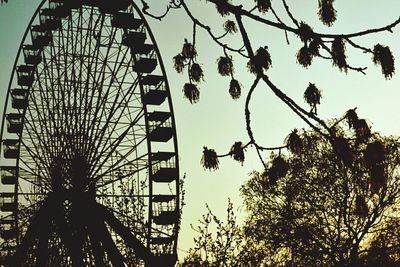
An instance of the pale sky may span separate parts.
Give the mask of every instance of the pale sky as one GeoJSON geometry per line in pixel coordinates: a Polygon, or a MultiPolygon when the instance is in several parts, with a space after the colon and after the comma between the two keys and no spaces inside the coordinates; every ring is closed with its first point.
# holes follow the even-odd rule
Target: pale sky
{"type": "MultiPolygon", "coordinates": [[[[240,185],[244,183],[252,170],[261,170],[262,167],[253,150],[249,149],[243,166],[229,158],[220,159],[220,169],[213,172],[203,170],[200,161],[203,145],[213,148],[220,154],[226,153],[235,141],[247,142],[248,138],[245,130],[244,107],[245,96],[254,76],[246,71],[246,61],[237,58],[235,70],[236,77],[243,85],[241,98],[237,101],[232,100],[228,93],[229,79],[217,74],[216,59],[224,54],[222,49],[214,44],[204,31],[198,30],[197,42],[198,60],[205,72],[205,81],[200,84],[200,102],[193,105],[183,97],[182,88],[188,77],[176,73],[173,68],[172,57],[179,53],[185,37],[191,41],[192,24],[187,18],[182,10],[174,10],[162,22],[148,19],[162,54],[171,89],[177,127],[181,176],[186,173],[185,189],[186,195],[178,247],[184,251],[193,246],[194,231],[190,228],[206,212],[205,203],[222,218],[226,217],[227,200],[230,196],[236,208],[241,209],[241,200],[239,193],[240,185]]],[[[395,74],[391,80],[385,80],[381,72],[380,66],[374,66],[371,56],[347,47],[348,63],[357,67],[368,67],[366,75],[349,71],[347,75],[332,66],[329,61],[318,59],[307,69],[297,65],[295,55],[301,44],[299,39],[289,34],[290,45],[286,44],[284,32],[269,29],[244,20],[245,24],[251,29],[249,33],[254,49],[267,44],[272,56],[272,68],[267,73],[274,83],[306,109],[309,107],[302,100],[303,93],[309,82],[315,83],[322,91],[322,101],[318,109],[320,117],[325,119],[341,116],[346,110],[356,107],[360,117],[367,119],[373,130],[395,135],[400,133],[400,74],[395,74]]],[[[287,0],[295,17],[312,25],[315,31],[331,33],[340,32],[348,33],[383,26],[396,20],[400,13],[400,2],[396,0],[384,0],[379,2],[372,0],[334,1],[338,14],[337,22],[330,29],[317,19],[317,0],[307,0],[303,1],[287,0]]],[[[253,96],[251,104],[253,130],[259,143],[265,146],[279,146],[292,129],[306,127],[306,124],[297,117],[266,88],[264,84],[260,84],[253,96]]],[[[19,44],[33,12],[40,1],[34,0],[12,0],[0,8],[0,89],[0,102],[4,103],[9,79],[19,44]]],[[[387,32],[355,39],[361,44],[371,48],[377,43],[389,45],[396,59],[400,59],[400,26],[391,33],[387,32]]],[[[188,5],[194,7],[194,13],[203,22],[214,26],[216,35],[223,33],[222,28],[223,19],[216,13],[213,5],[205,1],[189,0],[188,5]]],[[[148,4],[155,3],[154,12],[162,12],[162,8],[170,0],[152,0],[148,4]]],[[[272,2],[278,12],[282,9],[279,1],[272,2]]],[[[234,37],[229,37],[227,41],[233,41],[235,46],[241,46],[234,37]]],[[[400,72],[400,64],[396,61],[396,70],[400,72]]],[[[282,17],[285,22],[291,22],[287,17],[282,17]]]]}

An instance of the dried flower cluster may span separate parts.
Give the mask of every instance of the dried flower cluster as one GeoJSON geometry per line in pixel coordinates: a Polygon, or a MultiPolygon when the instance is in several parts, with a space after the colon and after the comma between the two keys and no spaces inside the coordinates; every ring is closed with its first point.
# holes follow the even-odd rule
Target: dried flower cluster
{"type": "Polygon", "coordinates": [[[311,65],[313,57],[318,56],[319,54],[319,49],[322,43],[322,42],[321,38],[314,33],[312,28],[307,24],[304,22],[300,22],[300,24],[298,30],[298,34],[300,38],[304,44],[302,48],[297,52],[296,56],[297,58],[297,62],[301,65],[306,68],[311,65]]]}
{"type": "Polygon", "coordinates": [[[199,101],[200,93],[198,87],[194,84],[190,83],[186,83],[184,86],[183,91],[186,98],[189,99],[190,103],[195,103],[199,101]]]}
{"type": "Polygon", "coordinates": [[[217,0],[215,3],[217,10],[220,15],[224,17],[225,16],[229,15],[228,6],[227,4],[231,1],[229,0],[217,0]]]}
{"type": "Polygon", "coordinates": [[[244,151],[242,142],[235,142],[232,146],[230,150],[230,154],[234,159],[234,160],[238,161],[243,164],[243,163],[245,159],[244,151]]]}
{"type": "Polygon", "coordinates": [[[194,103],[198,102],[200,96],[200,92],[198,87],[193,83],[198,83],[204,80],[204,74],[201,66],[197,63],[195,61],[197,54],[196,47],[185,38],[181,52],[173,58],[175,70],[179,73],[182,73],[185,67],[188,66],[189,82],[184,85],[183,91],[185,97],[189,99],[190,103],[194,103]]]}
{"type": "Polygon", "coordinates": [[[297,58],[297,62],[301,65],[306,68],[311,65],[313,57],[313,55],[309,49],[306,44],[298,51],[298,52],[296,56],[297,58]]]}
{"type": "Polygon", "coordinates": [[[309,53],[313,56],[318,56],[319,54],[319,49],[322,43],[322,41],[320,37],[314,37],[309,43],[308,47],[309,53]]]}
{"type": "Polygon", "coordinates": [[[374,46],[373,55],[373,62],[376,64],[380,64],[382,68],[382,72],[384,75],[386,79],[390,79],[393,75],[395,71],[394,60],[394,58],[391,51],[390,51],[389,47],[380,45],[381,44],[378,44],[374,46]]]}
{"type": "Polygon", "coordinates": [[[356,109],[351,109],[346,112],[345,117],[346,117],[349,128],[353,128],[355,132],[358,141],[362,141],[368,139],[371,135],[371,131],[365,119],[359,119],[359,118],[355,110],[356,109]]]}
{"type": "Polygon", "coordinates": [[[349,124],[349,129],[351,128],[355,128],[355,126],[357,122],[359,119],[357,114],[355,110],[356,109],[351,109],[346,112],[345,116],[347,120],[348,126],[349,124]]]}
{"type": "Polygon", "coordinates": [[[273,159],[272,164],[271,171],[279,178],[280,178],[286,175],[287,172],[289,167],[288,164],[285,159],[281,156],[278,156],[273,159]]]}
{"type": "Polygon", "coordinates": [[[233,63],[231,58],[227,56],[222,56],[217,60],[218,72],[221,76],[229,76],[233,74],[234,70],[234,68],[233,63]]]}
{"type": "Polygon", "coordinates": [[[231,20],[227,20],[224,24],[223,26],[225,31],[229,33],[236,33],[238,30],[235,22],[231,20]]]}
{"type": "Polygon", "coordinates": [[[314,36],[314,34],[313,30],[309,25],[304,22],[300,22],[299,29],[298,28],[299,33],[298,33],[301,40],[305,43],[312,40],[314,36]]]}
{"type": "Polygon", "coordinates": [[[247,66],[250,72],[254,74],[261,74],[264,70],[268,70],[272,64],[271,58],[270,54],[268,50],[268,47],[264,46],[265,47],[261,47],[256,51],[255,56],[251,58],[247,64],[247,66]]]}
{"type": "Polygon", "coordinates": [[[334,0],[319,0],[319,9],[318,14],[320,19],[325,25],[330,26],[336,21],[336,11],[333,6],[333,4],[334,0]]]}
{"type": "Polygon", "coordinates": [[[255,0],[256,4],[257,7],[260,12],[264,13],[268,11],[271,7],[271,0],[255,0]]]}
{"type": "Polygon", "coordinates": [[[275,185],[279,178],[284,177],[287,173],[289,168],[288,164],[284,158],[280,156],[276,156],[272,161],[272,164],[271,168],[265,170],[261,176],[261,183],[264,188],[267,189],[275,185]]]}
{"type": "Polygon", "coordinates": [[[316,113],[316,106],[321,103],[320,102],[321,96],[321,92],[313,83],[309,83],[309,85],[306,89],[304,93],[304,99],[306,103],[310,105],[311,109],[311,112],[316,113]]]}
{"type": "Polygon", "coordinates": [[[214,149],[208,149],[208,148],[204,146],[203,149],[203,154],[201,159],[201,163],[205,169],[213,170],[217,170],[219,167],[219,162],[217,154],[214,149]]]}
{"type": "Polygon", "coordinates": [[[301,139],[297,132],[297,129],[295,129],[286,137],[285,142],[289,151],[295,154],[299,154],[301,151],[303,147],[303,144],[301,139]]]}
{"type": "Polygon", "coordinates": [[[341,160],[345,166],[349,166],[353,163],[354,159],[354,153],[347,139],[343,137],[336,137],[333,142],[333,147],[335,155],[341,160]]]}
{"type": "Polygon", "coordinates": [[[230,83],[229,92],[230,96],[231,94],[232,99],[236,100],[240,98],[241,92],[241,86],[238,80],[234,79],[231,79],[230,83]]]}
{"type": "Polygon", "coordinates": [[[197,56],[197,52],[193,44],[189,43],[185,38],[185,42],[183,46],[181,54],[184,58],[188,59],[192,59],[196,57],[197,56]]]}
{"type": "Polygon", "coordinates": [[[348,66],[346,61],[345,48],[345,43],[343,38],[335,38],[332,44],[331,50],[332,56],[333,65],[338,67],[341,70],[347,72],[347,68],[348,66]]]}
{"type": "Polygon", "coordinates": [[[203,71],[199,64],[198,63],[194,63],[191,65],[190,72],[190,77],[193,81],[197,82],[201,82],[199,81],[204,80],[204,76],[203,71]]]}
{"type": "Polygon", "coordinates": [[[185,64],[186,58],[181,55],[183,54],[179,54],[174,57],[173,56],[174,66],[175,70],[179,73],[182,73],[185,66],[185,64]]]}
{"type": "Polygon", "coordinates": [[[371,133],[370,128],[367,123],[365,119],[359,119],[355,121],[353,126],[355,130],[357,139],[360,140],[364,140],[370,137],[371,133]]]}

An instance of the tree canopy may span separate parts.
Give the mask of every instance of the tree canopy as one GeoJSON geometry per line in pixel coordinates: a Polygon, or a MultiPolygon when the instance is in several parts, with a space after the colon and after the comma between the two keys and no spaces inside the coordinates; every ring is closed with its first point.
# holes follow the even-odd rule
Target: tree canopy
{"type": "MultiPolygon", "coordinates": [[[[221,246],[212,247],[204,244],[217,244],[208,231],[204,233],[213,218],[219,224],[223,223],[216,217],[204,217],[197,241],[197,254],[191,254],[205,257],[205,250],[210,254],[220,249],[231,252],[226,254],[228,258],[212,257],[212,264],[204,266],[232,266],[228,260],[247,266],[257,266],[261,264],[268,266],[395,266],[400,263],[400,255],[399,228],[400,218],[398,213],[400,196],[400,146],[398,137],[387,137],[371,132],[369,138],[361,140],[357,137],[357,132],[349,130],[342,120],[327,123],[334,127],[337,136],[348,141],[347,145],[350,151],[338,153],[337,148],[333,148],[330,142],[313,130],[303,131],[296,133],[296,143],[291,145],[290,153],[280,154],[272,153],[266,170],[252,173],[249,180],[240,188],[246,210],[246,219],[240,231],[233,231],[217,229],[217,237],[222,235],[231,240],[240,240],[240,245],[232,241],[230,250],[221,246]],[[225,233],[234,233],[233,238],[225,233]],[[245,265],[254,261],[255,265],[245,265]]],[[[233,215],[229,215],[228,222],[232,220],[233,215]]]]}
{"type": "Polygon", "coordinates": [[[362,142],[336,125],[338,134],[351,140],[348,145],[351,149],[353,155],[340,158],[335,150],[331,148],[331,144],[313,131],[306,131],[300,134],[301,148],[287,155],[273,155],[270,169],[262,173],[255,172],[241,190],[250,217],[245,224],[245,231],[249,237],[286,256],[289,261],[297,266],[356,266],[367,252],[370,240],[381,233],[382,225],[399,216],[395,213],[400,197],[400,186],[399,171],[400,149],[398,137],[383,137],[375,133],[366,141],[362,142]]]}

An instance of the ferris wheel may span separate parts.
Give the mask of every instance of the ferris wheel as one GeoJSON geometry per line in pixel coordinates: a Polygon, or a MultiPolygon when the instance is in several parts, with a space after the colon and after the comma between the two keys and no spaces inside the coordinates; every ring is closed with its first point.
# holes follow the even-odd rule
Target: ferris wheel
{"type": "Polygon", "coordinates": [[[0,266],[173,266],[177,259],[177,241],[180,219],[180,187],[176,130],[168,82],[156,42],[144,17],[132,0],[43,0],[37,9],[28,26],[19,49],[11,76],[2,120],[1,139],[0,240],[0,266]]]}

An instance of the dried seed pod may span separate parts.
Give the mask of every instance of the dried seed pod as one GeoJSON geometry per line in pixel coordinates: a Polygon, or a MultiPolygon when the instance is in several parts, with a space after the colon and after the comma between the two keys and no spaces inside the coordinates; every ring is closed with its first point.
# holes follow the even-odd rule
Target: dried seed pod
{"type": "Polygon", "coordinates": [[[309,83],[309,85],[306,89],[304,93],[304,100],[309,104],[311,108],[311,112],[316,113],[316,106],[321,103],[320,102],[321,96],[321,92],[313,83],[309,83]]]}
{"type": "Polygon", "coordinates": [[[335,38],[332,44],[331,50],[332,54],[333,65],[338,67],[339,69],[344,71],[347,72],[347,65],[345,51],[345,43],[343,38],[335,38]]]}
{"type": "Polygon", "coordinates": [[[337,21],[336,20],[336,11],[333,6],[333,1],[335,0],[319,0],[319,10],[318,12],[320,20],[326,25],[328,26],[332,26],[333,22],[337,21]]]}
{"type": "Polygon", "coordinates": [[[264,47],[260,47],[256,52],[253,58],[251,58],[247,64],[248,69],[251,73],[258,74],[262,73],[263,69],[268,70],[272,64],[271,57],[267,47],[266,46],[264,47]]]}
{"type": "Polygon", "coordinates": [[[359,120],[355,121],[354,128],[356,133],[357,139],[362,140],[363,140],[370,137],[371,133],[370,129],[367,123],[364,119],[357,119],[359,120]]]}
{"type": "Polygon", "coordinates": [[[214,149],[208,149],[208,148],[204,146],[203,149],[203,154],[201,159],[201,163],[205,169],[213,170],[217,170],[219,167],[219,162],[217,154],[214,149]]]}
{"type": "Polygon", "coordinates": [[[301,40],[305,43],[308,41],[312,40],[314,34],[313,30],[309,25],[302,21],[299,26],[298,31],[299,29],[299,36],[301,40]]]}
{"type": "Polygon", "coordinates": [[[197,52],[196,49],[193,44],[189,43],[187,39],[185,37],[184,43],[181,54],[184,58],[192,59],[196,57],[197,56],[197,52]]]}
{"type": "Polygon", "coordinates": [[[260,12],[264,13],[268,11],[271,7],[271,0],[255,0],[256,4],[257,7],[260,12]]]}
{"type": "Polygon", "coordinates": [[[200,82],[203,78],[204,81],[204,76],[203,71],[199,64],[195,63],[194,62],[191,66],[190,71],[190,76],[192,80],[196,82],[200,82]]]}
{"type": "Polygon", "coordinates": [[[297,132],[297,129],[295,129],[286,137],[285,142],[287,146],[287,147],[291,152],[295,154],[299,154],[301,151],[303,146],[302,141],[300,137],[297,132]]]}
{"type": "Polygon", "coordinates": [[[241,86],[238,80],[234,79],[233,78],[230,82],[229,93],[231,95],[232,99],[236,100],[239,99],[239,98],[241,94],[241,86]]]}
{"type": "Polygon", "coordinates": [[[394,60],[394,58],[388,46],[383,46],[380,44],[378,44],[374,46],[373,55],[373,62],[376,64],[380,64],[382,68],[382,72],[384,75],[386,79],[390,79],[393,75],[395,71],[394,60]]]}
{"type": "Polygon", "coordinates": [[[355,128],[355,126],[357,122],[359,119],[357,114],[355,110],[356,109],[351,109],[346,112],[345,116],[347,120],[348,126],[349,124],[349,129],[351,128],[355,128]]]}
{"type": "Polygon", "coordinates": [[[224,24],[223,26],[225,31],[229,33],[236,33],[238,30],[235,22],[231,20],[227,20],[224,24]]]}
{"type": "Polygon", "coordinates": [[[301,65],[306,68],[311,65],[313,57],[311,56],[313,56],[310,52],[306,44],[297,52],[296,56],[297,58],[297,62],[301,65]]]}
{"type": "Polygon", "coordinates": [[[359,195],[356,197],[355,206],[355,214],[360,217],[364,217],[368,216],[369,210],[368,206],[364,197],[359,195]]]}
{"type": "Polygon", "coordinates": [[[382,142],[378,140],[368,144],[364,152],[364,161],[367,167],[370,168],[377,165],[382,165],[385,160],[386,156],[385,155],[385,148],[382,142]]]}
{"type": "Polygon", "coordinates": [[[310,41],[308,47],[308,51],[314,56],[318,56],[319,52],[319,49],[322,43],[322,41],[320,37],[316,36],[310,41]]]}
{"type": "Polygon", "coordinates": [[[342,160],[342,161],[345,166],[349,166],[353,163],[354,159],[354,154],[348,142],[348,140],[342,137],[336,137],[333,143],[333,146],[334,152],[337,157],[342,160]]]}
{"type": "Polygon", "coordinates": [[[200,93],[199,90],[195,84],[190,83],[186,83],[184,86],[183,91],[186,98],[189,99],[190,103],[195,103],[199,101],[199,97],[200,93]]]}
{"type": "Polygon", "coordinates": [[[289,167],[286,161],[283,157],[279,156],[278,156],[273,159],[272,164],[271,172],[274,172],[277,178],[279,178],[285,176],[287,172],[289,167]]]}
{"type": "Polygon", "coordinates": [[[243,163],[245,159],[244,151],[242,142],[235,142],[232,146],[230,150],[230,154],[234,159],[235,160],[241,162],[243,165],[243,163]]]}
{"type": "Polygon", "coordinates": [[[229,15],[228,6],[228,5],[230,2],[230,0],[217,0],[215,3],[218,13],[222,15],[223,17],[227,15],[229,15]]]}
{"type": "Polygon", "coordinates": [[[233,74],[234,70],[234,68],[233,63],[231,58],[226,56],[222,56],[217,60],[218,70],[219,74],[222,76],[228,76],[233,74]]]}
{"type": "Polygon", "coordinates": [[[182,54],[179,54],[174,57],[173,56],[174,66],[175,70],[179,73],[182,73],[183,69],[185,65],[185,57],[182,56],[182,54]]]}

